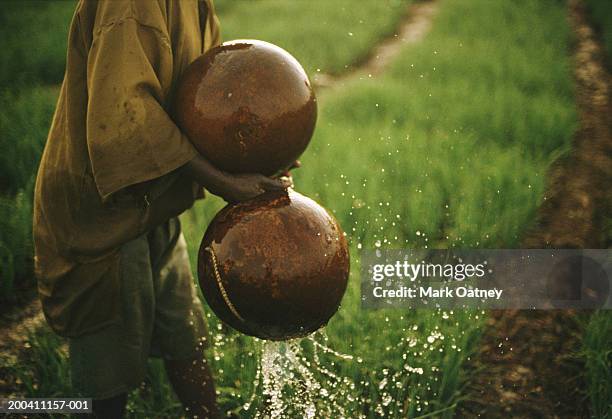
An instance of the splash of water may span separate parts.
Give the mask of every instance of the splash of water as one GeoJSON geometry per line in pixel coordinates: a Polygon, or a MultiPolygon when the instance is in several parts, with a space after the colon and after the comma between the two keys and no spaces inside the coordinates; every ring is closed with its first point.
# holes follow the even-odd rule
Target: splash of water
{"type": "Polygon", "coordinates": [[[346,402],[359,403],[355,394],[355,385],[348,377],[342,377],[332,370],[334,362],[326,366],[319,356],[320,352],[329,354],[343,361],[358,362],[362,361],[352,356],[335,351],[319,341],[315,334],[303,339],[283,342],[260,341],[260,358],[251,396],[243,406],[244,411],[252,412],[255,418],[299,418],[332,417],[339,418],[356,417],[354,411],[347,413],[346,402]]]}

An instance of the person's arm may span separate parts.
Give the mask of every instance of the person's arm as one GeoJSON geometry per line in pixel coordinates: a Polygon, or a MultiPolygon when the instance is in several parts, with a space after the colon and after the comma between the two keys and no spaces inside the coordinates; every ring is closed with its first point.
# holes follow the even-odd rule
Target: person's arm
{"type": "MultiPolygon", "coordinates": [[[[88,102],[87,131],[88,149],[94,178],[103,201],[119,190],[144,183],[167,174],[181,167],[200,185],[229,202],[244,201],[269,190],[280,189],[290,186],[290,179],[274,179],[256,174],[232,175],[219,170],[197,152],[189,140],[175,124],[166,111],[166,92],[172,78],[172,54],[167,40],[162,33],[128,18],[120,24],[116,22],[103,27],[95,39],[88,57],[88,102]]],[[[104,3],[99,7],[110,7],[111,3],[104,3]]]]}
{"type": "Polygon", "coordinates": [[[102,200],[106,201],[117,192],[144,185],[146,190],[148,182],[169,174],[192,160],[198,153],[189,140],[176,125],[169,113],[168,97],[172,84],[174,70],[172,45],[164,28],[165,22],[160,19],[158,27],[142,24],[130,15],[132,7],[156,9],[156,2],[144,2],[138,5],[120,2],[99,2],[97,14],[102,20],[94,30],[95,35],[87,56],[87,115],[86,128],[87,148],[93,177],[102,200]],[[125,10],[118,19],[109,18],[118,13],[116,9],[125,10]],[[102,18],[107,16],[108,22],[102,18]]]}
{"type": "Polygon", "coordinates": [[[272,178],[259,174],[230,174],[222,171],[213,166],[208,160],[199,154],[183,166],[186,173],[195,181],[204,187],[212,193],[221,197],[228,202],[232,203],[239,202],[253,198],[267,191],[277,190],[281,190],[291,186],[291,181],[287,178],[272,178]]]}

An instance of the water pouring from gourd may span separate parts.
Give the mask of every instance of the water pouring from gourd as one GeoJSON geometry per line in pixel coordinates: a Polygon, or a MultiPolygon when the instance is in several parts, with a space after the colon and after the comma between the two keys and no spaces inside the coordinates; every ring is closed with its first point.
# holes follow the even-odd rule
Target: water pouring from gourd
{"type": "MultiPolygon", "coordinates": [[[[291,189],[281,192],[268,192],[246,202],[228,205],[215,216],[204,234],[198,256],[198,278],[204,297],[215,314],[226,324],[243,333],[269,341],[262,344],[253,395],[261,394],[263,408],[256,417],[277,417],[296,414],[305,417],[317,417],[327,409],[329,414],[345,416],[346,412],[333,400],[340,387],[352,385],[318,363],[318,351],[333,351],[315,339],[295,340],[313,333],[326,324],[339,308],[349,277],[349,252],[344,233],[333,216],[313,200],[291,189]],[[304,354],[304,344],[311,346],[311,354],[317,358],[316,365],[304,354]],[[317,376],[328,377],[324,385],[317,376]],[[286,403],[287,398],[295,399],[296,403],[286,403]],[[328,400],[328,406],[321,406],[322,400],[328,400]]],[[[287,52],[276,46],[261,41],[241,40],[225,43],[210,50],[189,67],[180,83],[175,103],[176,119],[197,150],[219,168],[233,173],[256,172],[270,176],[286,170],[305,150],[313,133],[316,119],[316,100],[309,80],[300,64],[287,52]]],[[[252,400],[244,405],[245,411],[252,408],[252,400]]]]}

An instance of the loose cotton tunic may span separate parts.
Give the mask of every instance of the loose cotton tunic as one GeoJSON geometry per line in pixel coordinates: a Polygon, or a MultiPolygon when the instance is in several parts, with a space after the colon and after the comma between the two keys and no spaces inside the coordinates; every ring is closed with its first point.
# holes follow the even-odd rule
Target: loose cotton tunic
{"type": "Polygon", "coordinates": [[[180,76],[187,66],[206,50],[220,42],[218,24],[211,0],[142,0],[108,1],[82,0],[78,3],[69,32],[66,71],[56,110],[39,169],[35,190],[34,225],[35,266],[44,313],[53,329],[66,336],[76,336],[99,329],[118,320],[120,312],[119,299],[121,284],[119,273],[120,249],[122,245],[190,207],[203,192],[181,172],[181,167],[196,155],[196,151],[171,118],[172,93],[180,76]]]}

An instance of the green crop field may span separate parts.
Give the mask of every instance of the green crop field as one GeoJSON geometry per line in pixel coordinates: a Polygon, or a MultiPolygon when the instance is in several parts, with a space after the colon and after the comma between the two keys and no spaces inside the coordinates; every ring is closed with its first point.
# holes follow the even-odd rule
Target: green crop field
{"type": "Polygon", "coordinates": [[[31,287],[34,283],[32,279],[31,207],[34,177],[54,109],[59,89],[54,86],[62,82],[65,60],[65,49],[68,27],[75,3],[71,1],[52,2],[40,1],[5,1],[0,12],[0,35],[3,47],[0,65],[0,152],[0,304],[8,304],[15,300],[14,288],[31,287]]]}
{"type": "Polygon", "coordinates": [[[250,0],[216,2],[222,25],[222,33],[225,40],[250,38],[266,40],[282,47],[297,55],[301,63],[309,74],[319,71],[332,74],[341,72],[351,65],[366,56],[372,46],[382,37],[392,35],[397,23],[405,16],[407,0],[386,0],[371,2],[355,7],[354,1],[346,0],[326,1],[322,0],[306,1],[258,0],[255,6],[250,0]]]}
{"type": "Polygon", "coordinates": [[[609,310],[596,311],[584,324],[585,332],[582,351],[577,355],[585,361],[587,393],[591,404],[591,409],[592,417],[608,419],[612,417],[612,383],[610,379],[610,372],[612,369],[612,335],[610,332],[612,329],[612,316],[609,310]]]}
{"type": "MultiPolygon", "coordinates": [[[[317,344],[306,338],[301,344],[304,358],[327,369],[313,368],[314,379],[332,384],[325,389],[335,417],[341,412],[361,412],[367,417],[452,417],[471,372],[463,368],[477,348],[486,313],[478,311],[394,310],[366,311],[359,306],[359,249],[414,247],[444,248],[453,247],[516,248],[544,198],[547,170],[555,159],[568,151],[577,122],[568,53],[571,40],[563,3],[555,0],[442,0],[431,31],[420,43],[405,47],[384,74],[319,93],[319,117],[314,139],[302,159],[303,167],[294,173],[296,189],[331,210],[347,233],[352,255],[350,285],[339,312],[314,340],[344,354],[353,355],[353,360],[316,349],[317,344]]],[[[59,83],[64,54],[64,39],[73,3],[61,2],[24,6],[28,13],[18,13],[16,3],[0,14],[0,22],[12,21],[2,39],[11,39],[3,53],[0,124],[1,136],[0,258],[11,261],[12,271],[2,270],[0,299],[10,300],[14,282],[27,280],[31,271],[30,217],[32,180],[57,93],[50,84],[59,83]],[[22,53],[31,41],[12,32],[21,27],[34,28],[31,37],[45,41],[39,54],[22,53]],[[10,86],[20,56],[27,70],[17,85],[10,86]],[[46,7],[44,17],[34,11],[35,7],[46,7]]],[[[309,72],[341,73],[363,58],[377,41],[391,33],[406,11],[408,1],[361,2],[356,9],[349,0],[327,1],[217,1],[224,39],[257,38],[277,43],[295,55],[309,72]]],[[[211,333],[209,355],[215,373],[223,411],[247,417],[256,409],[250,403],[263,343],[228,329],[207,311],[211,333]]],[[[71,394],[65,344],[45,327],[32,331],[27,348],[18,358],[0,364],[0,373],[7,372],[20,395],[47,397],[71,394]]],[[[170,389],[159,361],[151,361],[147,382],[130,396],[128,410],[137,417],[173,416],[180,414],[180,406],[170,389]]],[[[209,221],[224,202],[210,195],[181,217],[193,265],[201,237],[209,221]]],[[[598,333],[605,324],[600,320],[591,332],[592,346],[598,354],[602,345],[598,333]]],[[[594,354],[591,369],[598,372],[598,358],[594,354]]],[[[256,405],[261,403],[261,394],[255,394],[256,405]]]]}

